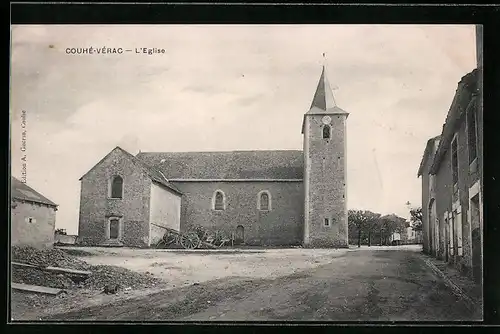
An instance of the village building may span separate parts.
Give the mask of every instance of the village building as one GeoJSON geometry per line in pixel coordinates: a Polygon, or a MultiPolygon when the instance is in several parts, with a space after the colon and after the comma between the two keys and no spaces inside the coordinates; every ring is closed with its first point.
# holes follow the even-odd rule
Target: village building
{"type": "Polygon", "coordinates": [[[410,221],[410,226],[406,228],[407,242],[409,244],[422,244],[423,242],[422,231],[418,230],[415,230],[414,226],[410,221]]]}
{"type": "Polygon", "coordinates": [[[422,178],[423,241],[425,252],[453,264],[465,274],[473,277],[480,284],[482,273],[483,223],[483,175],[483,117],[481,81],[482,74],[481,49],[480,43],[482,38],[478,28],[478,68],[464,76],[460,81],[440,136],[430,139],[427,143],[418,173],[422,178]]]}
{"type": "Polygon", "coordinates": [[[54,245],[76,245],[78,242],[78,236],[76,235],[68,235],[65,229],[57,229],[55,230],[54,239],[54,245]]]}
{"type": "Polygon", "coordinates": [[[302,124],[303,150],[203,152],[141,152],[135,156],[118,147],[114,149],[81,178],[81,191],[79,225],[79,239],[81,243],[93,245],[123,245],[139,247],[153,246],[162,236],[164,232],[161,225],[185,232],[194,226],[201,226],[235,236],[235,243],[268,246],[302,245],[309,247],[348,247],[346,155],[346,120],[349,114],[337,106],[323,67],[310,109],[304,115],[302,124]]]}
{"type": "Polygon", "coordinates": [[[11,221],[10,225],[11,235],[11,246],[31,246],[39,248],[50,247],[54,244],[55,221],[56,217],[57,205],[53,202],[18,179],[11,177],[11,221]]]}

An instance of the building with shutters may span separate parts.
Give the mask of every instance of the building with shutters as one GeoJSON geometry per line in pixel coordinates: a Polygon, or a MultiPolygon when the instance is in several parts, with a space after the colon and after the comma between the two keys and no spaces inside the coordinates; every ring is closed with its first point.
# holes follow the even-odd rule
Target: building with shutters
{"type": "Polygon", "coordinates": [[[430,139],[427,143],[418,173],[422,180],[423,243],[425,252],[453,264],[465,274],[471,276],[480,284],[482,276],[483,222],[483,107],[482,100],[482,27],[478,25],[476,29],[477,37],[477,68],[463,77],[460,81],[440,135],[430,139]]]}

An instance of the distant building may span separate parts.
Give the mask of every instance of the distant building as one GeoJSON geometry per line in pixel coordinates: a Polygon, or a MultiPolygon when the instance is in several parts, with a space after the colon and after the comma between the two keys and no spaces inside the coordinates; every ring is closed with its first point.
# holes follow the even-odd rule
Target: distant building
{"type": "Polygon", "coordinates": [[[208,152],[140,152],[136,157],[118,147],[113,150],[81,178],[81,192],[79,226],[79,239],[86,244],[119,244],[141,247],[153,246],[165,232],[159,225],[185,231],[196,225],[235,236],[235,243],[254,245],[295,245],[302,244],[307,247],[348,247],[346,156],[346,120],[349,114],[337,106],[323,68],[310,108],[303,116],[302,130],[303,138],[303,150],[208,152]]]}
{"type": "MultiPolygon", "coordinates": [[[[477,282],[481,282],[482,271],[483,225],[483,174],[483,134],[482,79],[481,48],[478,46],[478,68],[464,76],[460,81],[440,136],[433,138],[428,141],[418,173],[422,178],[422,199],[424,251],[453,264],[464,273],[473,277],[477,282]]],[[[478,28],[478,44],[483,39],[478,28]]]]}
{"type": "Polygon", "coordinates": [[[54,242],[55,222],[56,217],[57,205],[18,179],[11,177],[11,245],[27,245],[39,248],[52,246],[54,242]]]}
{"type": "Polygon", "coordinates": [[[401,239],[401,233],[395,232],[394,232],[391,234],[390,241],[392,245],[397,245],[401,244],[402,240],[401,239]]]}
{"type": "Polygon", "coordinates": [[[405,232],[406,232],[407,243],[410,244],[418,244],[422,243],[422,235],[421,231],[418,231],[414,230],[413,226],[409,225],[411,226],[407,227],[405,232]]]}
{"type": "Polygon", "coordinates": [[[76,235],[68,235],[65,230],[57,230],[55,231],[54,240],[54,244],[57,245],[76,245],[78,240],[78,236],[76,235]]]}

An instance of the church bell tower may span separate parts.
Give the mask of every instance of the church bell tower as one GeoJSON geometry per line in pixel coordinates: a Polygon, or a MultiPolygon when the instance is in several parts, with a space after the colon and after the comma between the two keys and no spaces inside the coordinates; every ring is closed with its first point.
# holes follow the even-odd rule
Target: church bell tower
{"type": "Polygon", "coordinates": [[[304,227],[303,246],[313,248],[335,248],[348,247],[347,195],[346,160],[346,121],[349,114],[337,106],[323,66],[322,71],[310,109],[304,116],[302,128],[303,137],[305,206],[304,211],[304,227]]]}

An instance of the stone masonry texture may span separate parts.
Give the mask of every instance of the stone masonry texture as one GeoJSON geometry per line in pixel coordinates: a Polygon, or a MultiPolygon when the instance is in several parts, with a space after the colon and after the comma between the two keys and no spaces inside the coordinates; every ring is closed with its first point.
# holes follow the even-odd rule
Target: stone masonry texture
{"type": "Polygon", "coordinates": [[[123,154],[120,149],[115,149],[102,161],[85,175],[81,181],[81,191],[79,225],[79,238],[82,243],[96,245],[106,241],[106,230],[109,217],[114,216],[122,218],[122,242],[129,246],[142,247],[147,247],[149,243],[149,210],[151,181],[147,175],[123,154]],[[123,199],[108,199],[108,192],[109,180],[115,175],[120,175],[123,179],[123,199]]]}
{"type": "Polygon", "coordinates": [[[348,247],[348,232],[346,214],[346,204],[345,191],[346,187],[345,172],[345,115],[331,115],[332,120],[331,139],[323,139],[322,132],[322,115],[307,115],[306,124],[308,128],[304,133],[310,137],[303,140],[308,140],[308,150],[304,151],[305,157],[304,159],[308,166],[308,172],[309,192],[305,197],[309,204],[309,247],[348,247]],[[330,219],[330,226],[324,226],[324,218],[330,219]]]}
{"type": "Polygon", "coordinates": [[[181,219],[181,230],[185,231],[196,225],[200,225],[213,231],[224,231],[227,236],[235,233],[238,226],[244,226],[244,242],[248,245],[300,245],[302,241],[303,227],[303,182],[278,182],[268,181],[266,182],[175,182],[175,186],[183,192],[181,219]],[[271,196],[271,211],[259,211],[257,207],[258,195],[261,190],[268,190],[271,196]],[[226,207],[225,211],[213,211],[212,206],[212,200],[216,190],[221,190],[225,193],[226,207]]]}

